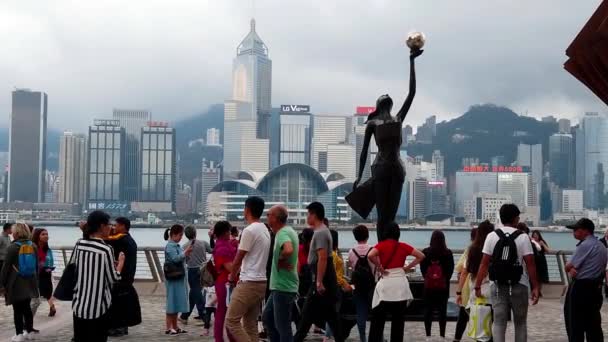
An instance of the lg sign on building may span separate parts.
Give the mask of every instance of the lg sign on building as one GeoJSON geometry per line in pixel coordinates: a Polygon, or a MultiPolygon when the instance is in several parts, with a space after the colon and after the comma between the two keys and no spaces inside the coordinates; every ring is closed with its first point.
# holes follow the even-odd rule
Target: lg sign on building
{"type": "Polygon", "coordinates": [[[285,113],[309,113],[310,111],[310,106],[308,105],[281,105],[281,111],[285,113]]]}

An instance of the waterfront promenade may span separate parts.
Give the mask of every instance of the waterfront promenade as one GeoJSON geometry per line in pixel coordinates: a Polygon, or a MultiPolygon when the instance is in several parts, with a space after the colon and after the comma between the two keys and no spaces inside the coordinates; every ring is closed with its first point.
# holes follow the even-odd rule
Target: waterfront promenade
{"type": "MultiPolygon", "coordinates": [[[[164,296],[144,295],[141,298],[143,321],[142,325],[130,329],[129,336],[111,339],[113,341],[144,341],[148,342],[165,341],[213,341],[213,337],[201,337],[202,327],[191,324],[185,327],[190,333],[176,337],[164,336],[164,296]]],[[[555,342],[567,341],[561,310],[561,305],[558,299],[543,300],[536,306],[530,309],[528,321],[529,341],[534,342],[550,341],[555,342]]],[[[60,342],[70,341],[72,330],[72,318],[69,303],[61,302],[58,306],[58,315],[52,319],[46,316],[48,308],[46,303],[41,304],[38,315],[35,319],[35,326],[42,331],[37,341],[60,342]]],[[[0,342],[9,341],[14,332],[12,320],[12,308],[3,305],[3,299],[0,309],[0,342]]],[[[424,341],[424,327],[422,322],[406,322],[406,342],[424,341]]],[[[455,323],[448,323],[448,338],[453,337],[455,323]]],[[[354,327],[348,341],[359,341],[354,327]]],[[[322,336],[314,335],[309,340],[320,341],[322,336]]],[[[604,317],[608,317],[608,309],[606,305],[602,311],[604,317]]],[[[512,340],[512,326],[509,330],[507,340],[512,340]]],[[[438,326],[434,324],[434,332],[438,331],[438,326]]],[[[608,330],[604,324],[606,338],[608,330]]]]}

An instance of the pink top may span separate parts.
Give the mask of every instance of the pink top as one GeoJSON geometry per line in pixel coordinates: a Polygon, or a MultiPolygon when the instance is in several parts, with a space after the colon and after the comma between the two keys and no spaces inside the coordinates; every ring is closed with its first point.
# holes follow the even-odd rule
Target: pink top
{"type": "MultiPolygon", "coordinates": [[[[354,250],[360,255],[358,256],[364,257],[368,252],[373,247],[368,244],[357,244],[350,250],[348,255],[349,267],[354,270],[354,269],[359,258],[357,256],[353,251],[354,250]]],[[[374,272],[375,267],[372,262],[368,259],[372,272],[374,272]]]]}

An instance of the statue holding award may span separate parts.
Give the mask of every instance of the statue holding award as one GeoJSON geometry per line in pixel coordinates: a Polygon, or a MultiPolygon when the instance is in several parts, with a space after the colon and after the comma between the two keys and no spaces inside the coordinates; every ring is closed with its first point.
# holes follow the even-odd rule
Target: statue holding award
{"type": "Polygon", "coordinates": [[[354,183],[353,190],[350,194],[346,196],[346,200],[354,211],[364,218],[368,217],[374,206],[376,206],[378,215],[377,226],[378,242],[386,239],[385,233],[387,225],[392,223],[395,219],[399,204],[406,173],[404,165],[400,157],[400,150],[402,142],[402,124],[411,106],[416,92],[415,59],[423,53],[422,48],[425,42],[425,37],[420,31],[409,34],[406,44],[410,49],[410,78],[409,93],[404,103],[395,117],[390,114],[393,106],[393,101],[389,95],[383,95],[378,98],[375,111],[369,114],[366,123],[366,128],[357,179],[354,183]],[[369,146],[372,136],[374,137],[378,148],[377,156],[371,167],[371,178],[359,185],[365,167],[369,146]]]}

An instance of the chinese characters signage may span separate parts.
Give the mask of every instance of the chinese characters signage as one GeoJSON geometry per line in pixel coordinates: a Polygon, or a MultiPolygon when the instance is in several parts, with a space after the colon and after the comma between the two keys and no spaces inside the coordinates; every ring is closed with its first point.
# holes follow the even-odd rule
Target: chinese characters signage
{"type": "Polygon", "coordinates": [[[519,166],[492,166],[492,167],[485,165],[487,166],[465,166],[463,169],[464,172],[501,172],[516,173],[520,173],[524,172],[524,171],[523,167],[519,166]]]}

